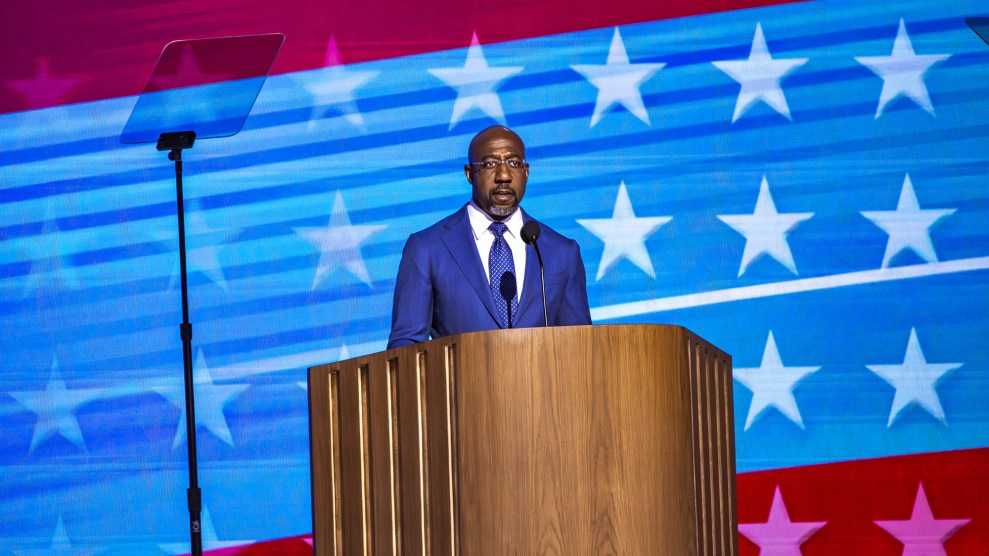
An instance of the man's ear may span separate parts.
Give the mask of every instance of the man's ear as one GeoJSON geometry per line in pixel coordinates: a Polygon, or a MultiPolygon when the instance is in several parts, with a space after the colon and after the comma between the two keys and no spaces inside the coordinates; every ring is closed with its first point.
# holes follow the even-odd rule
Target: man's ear
{"type": "Polygon", "coordinates": [[[471,173],[471,169],[472,169],[470,164],[465,164],[464,168],[464,172],[468,182],[472,184],[473,184],[471,173]]]}

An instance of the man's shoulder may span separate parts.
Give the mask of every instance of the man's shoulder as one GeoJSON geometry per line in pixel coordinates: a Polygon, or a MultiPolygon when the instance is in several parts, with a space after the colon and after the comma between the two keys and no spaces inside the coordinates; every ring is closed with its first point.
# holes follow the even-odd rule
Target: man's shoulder
{"type": "Polygon", "coordinates": [[[462,208],[427,227],[421,230],[415,232],[409,237],[424,238],[433,237],[444,233],[454,227],[462,221],[467,218],[466,213],[466,207],[462,208]]]}
{"type": "Polygon", "coordinates": [[[453,213],[443,218],[424,229],[417,232],[419,234],[439,232],[450,229],[468,218],[467,213],[466,205],[465,205],[453,213]]]}
{"type": "Polygon", "coordinates": [[[539,242],[556,243],[574,243],[574,240],[558,232],[538,219],[532,217],[529,213],[525,212],[526,221],[534,221],[539,225],[540,231],[539,242]]]}

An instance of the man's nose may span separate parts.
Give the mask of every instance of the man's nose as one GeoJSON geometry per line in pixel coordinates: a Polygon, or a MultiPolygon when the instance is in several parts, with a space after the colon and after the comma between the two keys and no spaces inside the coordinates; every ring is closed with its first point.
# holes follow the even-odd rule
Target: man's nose
{"type": "Polygon", "coordinates": [[[510,170],[507,164],[499,164],[496,169],[494,178],[496,182],[512,182],[512,175],[510,170]]]}

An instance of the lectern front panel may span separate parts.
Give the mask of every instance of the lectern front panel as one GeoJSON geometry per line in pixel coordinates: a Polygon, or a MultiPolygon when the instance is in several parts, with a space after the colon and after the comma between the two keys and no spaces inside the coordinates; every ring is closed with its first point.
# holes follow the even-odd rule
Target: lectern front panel
{"type": "Polygon", "coordinates": [[[651,325],[521,329],[459,335],[310,369],[310,388],[315,544],[318,554],[466,554],[737,554],[730,357],[683,328],[651,325]]]}

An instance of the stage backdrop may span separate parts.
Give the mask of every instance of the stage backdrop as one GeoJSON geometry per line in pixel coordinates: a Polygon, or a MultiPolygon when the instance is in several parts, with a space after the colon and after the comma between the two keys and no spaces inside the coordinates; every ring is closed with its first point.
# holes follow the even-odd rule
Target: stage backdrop
{"type": "MultiPolygon", "coordinates": [[[[469,138],[486,125],[505,123],[525,138],[531,170],[524,208],[581,245],[594,323],[673,323],[688,327],[733,354],[741,553],[745,554],[984,554],[989,542],[989,349],[989,48],[963,21],[989,11],[982,0],[778,3],[771,0],[443,1],[65,1],[11,0],[0,12],[0,554],[173,554],[189,551],[175,195],[171,163],[151,145],[123,145],[118,139],[163,46],[170,40],[280,31],[286,42],[241,134],[198,142],[185,156],[190,291],[206,548],[232,553],[306,554],[311,529],[305,367],[384,349],[390,323],[394,279],[405,238],[464,205],[471,191],[461,172],[469,138]]],[[[224,77],[224,70],[189,51],[175,71],[224,77]]]]}

